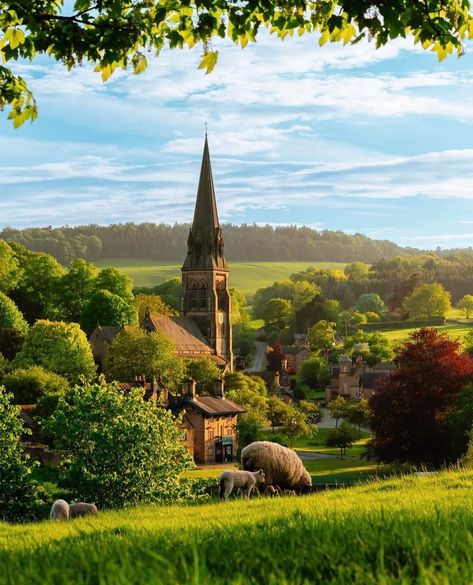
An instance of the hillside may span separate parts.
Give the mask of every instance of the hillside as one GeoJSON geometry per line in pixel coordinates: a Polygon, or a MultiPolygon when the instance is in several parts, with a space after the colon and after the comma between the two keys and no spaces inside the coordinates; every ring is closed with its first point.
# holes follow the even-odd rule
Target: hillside
{"type": "Polygon", "coordinates": [[[370,483],[354,488],[305,496],[206,504],[198,506],[148,507],[104,513],[95,518],[53,524],[49,522],[18,526],[0,525],[0,583],[20,585],[85,583],[122,584],[257,584],[290,585],[316,583],[360,584],[395,583],[470,583],[473,578],[473,472],[455,471],[427,477],[412,476],[370,483]]]}

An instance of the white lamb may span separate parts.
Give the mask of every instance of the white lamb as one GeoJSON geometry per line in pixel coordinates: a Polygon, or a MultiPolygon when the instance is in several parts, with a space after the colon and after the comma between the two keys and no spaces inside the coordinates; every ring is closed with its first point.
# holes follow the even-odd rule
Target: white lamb
{"type": "Polygon", "coordinates": [[[70,508],[68,503],[64,500],[58,498],[53,504],[51,508],[50,515],[50,519],[56,521],[67,520],[69,517],[70,508]]]}
{"type": "Polygon", "coordinates": [[[234,488],[240,488],[247,498],[249,498],[257,483],[265,483],[265,476],[263,470],[259,470],[254,472],[244,471],[224,471],[220,476],[219,482],[220,488],[220,499],[227,501],[234,488]]]}

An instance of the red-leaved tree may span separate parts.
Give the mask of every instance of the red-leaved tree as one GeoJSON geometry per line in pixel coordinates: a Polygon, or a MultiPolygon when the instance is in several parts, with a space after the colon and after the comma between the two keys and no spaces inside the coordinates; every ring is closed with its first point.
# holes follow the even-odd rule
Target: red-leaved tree
{"type": "Polygon", "coordinates": [[[397,368],[380,382],[370,400],[372,414],[371,425],[374,435],[370,445],[370,450],[374,459],[386,462],[408,462],[434,467],[456,460],[459,455],[458,446],[455,442],[456,432],[451,423],[459,406],[461,393],[473,379],[473,358],[459,352],[460,343],[431,328],[423,328],[411,334],[409,339],[397,350],[395,361],[397,368]]]}

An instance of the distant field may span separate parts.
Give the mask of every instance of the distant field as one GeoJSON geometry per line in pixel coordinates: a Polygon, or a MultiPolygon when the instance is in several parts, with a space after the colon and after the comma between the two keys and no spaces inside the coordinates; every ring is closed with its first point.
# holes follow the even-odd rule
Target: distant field
{"type": "MultiPolygon", "coordinates": [[[[460,324],[454,323],[448,323],[444,325],[436,327],[439,331],[446,333],[452,339],[463,341],[466,334],[473,330],[473,325],[460,324]]],[[[395,343],[403,340],[407,338],[409,334],[416,330],[416,328],[408,328],[404,329],[401,329],[389,331],[390,330],[382,331],[383,335],[388,338],[390,342],[395,343]]]]}
{"type": "Polygon", "coordinates": [[[259,585],[295,585],[328,584],[336,585],[443,584],[467,585],[473,583],[473,472],[457,470],[424,477],[406,476],[385,481],[372,481],[354,488],[337,490],[299,497],[240,499],[225,503],[212,502],[202,505],[146,506],[101,513],[96,517],[54,523],[49,521],[15,526],[0,523],[0,585],[71,585],[75,584],[128,585],[259,585]]]}
{"type": "MultiPolygon", "coordinates": [[[[247,298],[251,298],[259,288],[271,285],[275,281],[289,278],[292,273],[304,270],[313,265],[323,268],[343,268],[346,263],[317,262],[315,263],[305,262],[236,262],[230,263],[230,285],[243,293],[247,298]]],[[[113,266],[120,268],[133,279],[135,286],[140,287],[151,287],[161,283],[167,279],[180,276],[182,263],[176,263],[160,261],[124,259],[117,259],[113,258],[101,260],[96,264],[100,267],[113,266]]]]}

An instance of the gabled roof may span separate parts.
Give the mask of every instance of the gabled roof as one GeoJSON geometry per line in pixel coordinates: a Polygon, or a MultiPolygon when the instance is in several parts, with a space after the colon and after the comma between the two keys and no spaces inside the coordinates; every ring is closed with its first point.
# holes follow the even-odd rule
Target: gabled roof
{"type": "Polygon", "coordinates": [[[228,399],[211,396],[196,396],[194,399],[189,396],[183,396],[174,403],[170,405],[171,410],[179,410],[186,407],[193,407],[200,411],[204,414],[210,416],[234,415],[246,412],[246,410],[236,403],[228,399]]]}
{"type": "Polygon", "coordinates": [[[134,327],[129,325],[121,326],[104,326],[98,325],[91,335],[100,335],[103,339],[109,343],[111,343],[116,336],[121,332],[125,330],[131,329],[134,327]]]}
{"type": "Polygon", "coordinates": [[[210,355],[214,353],[213,349],[209,345],[196,324],[193,320],[185,317],[178,317],[158,316],[150,314],[149,319],[155,329],[161,331],[167,336],[175,342],[178,352],[192,352],[210,355]]]}

